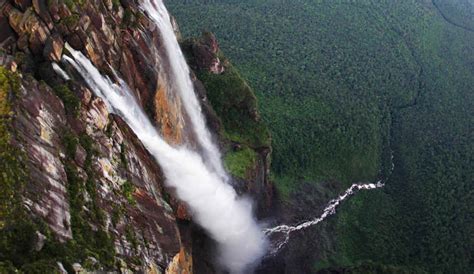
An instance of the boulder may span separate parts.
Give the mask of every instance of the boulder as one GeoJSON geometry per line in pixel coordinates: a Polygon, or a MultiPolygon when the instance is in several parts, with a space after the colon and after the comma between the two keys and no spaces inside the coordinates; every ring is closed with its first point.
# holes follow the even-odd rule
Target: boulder
{"type": "Polygon", "coordinates": [[[219,74],[223,73],[225,69],[224,66],[217,55],[219,48],[217,41],[215,37],[212,33],[204,33],[202,37],[197,42],[193,44],[192,48],[196,63],[198,69],[207,70],[215,74],[219,74]]]}
{"type": "Polygon", "coordinates": [[[43,52],[43,56],[47,59],[51,61],[60,62],[62,57],[62,53],[64,45],[64,42],[59,34],[54,34],[50,36],[46,42],[43,52]]]}

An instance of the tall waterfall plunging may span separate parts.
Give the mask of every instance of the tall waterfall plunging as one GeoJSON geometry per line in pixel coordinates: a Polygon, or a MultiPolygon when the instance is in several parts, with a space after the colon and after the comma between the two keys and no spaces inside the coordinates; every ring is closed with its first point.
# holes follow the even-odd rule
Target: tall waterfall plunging
{"type": "Polygon", "coordinates": [[[218,173],[206,165],[202,157],[197,153],[182,147],[175,148],[166,143],[159,134],[138,104],[126,84],[117,76],[118,84],[114,84],[109,78],[103,76],[83,54],[67,46],[68,50],[73,58],[64,55],[64,59],[76,69],[88,84],[93,92],[104,101],[110,112],[120,115],[134,132],[146,148],[160,164],[165,175],[167,185],[175,188],[178,198],[187,203],[193,216],[193,220],[204,228],[214,240],[218,243],[219,259],[223,266],[232,273],[243,273],[266,253],[267,242],[265,236],[253,216],[252,206],[249,200],[238,197],[232,186],[224,182],[218,173]]]}
{"type": "Polygon", "coordinates": [[[228,177],[223,167],[219,150],[212,140],[212,136],[206,126],[205,120],[201,111],[201,107],[194,91],[193,83],[190,77],[190,71],[180,47],[173,29],[170,16],[166,8],[161,0],[143,0],[141,7],[146,14],[154,21],[162,35],[162,40],[170,65],[170,77],[173,77],[169,82],[173,84],[181,99],[186,112],[187,112],[198,141],[202,147],[206,156],[204,160],[209,161],[209,165],[227,182],[228,177]]]}

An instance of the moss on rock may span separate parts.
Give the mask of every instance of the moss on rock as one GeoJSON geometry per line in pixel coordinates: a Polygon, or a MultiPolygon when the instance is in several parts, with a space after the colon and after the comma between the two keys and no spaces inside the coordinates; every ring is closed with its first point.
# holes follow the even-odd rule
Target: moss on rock
{"type": "Polygon", "coordinates": [[[206,88],[209,100],[224,125],[224,133],[225,137],[234,142],[244,144],[254,148],[270,146],[271,141],[269,131],[266,126],[260,119],[257,107],[257,100],[252,89],[248,85],[235,68],[228,62],[224,61],[225,65],[225,71],[221,74],[215,74],[205,71],[199,73],[198,77],[204,84],[206,88]]]}
{"type": "Polygon", "coordinates": [[[18,94],[19,86],[19,76],[0,66],[0,189],[0,229],[5,228],[11,218],[18,214],[21,209],[21,200],[19,194],[23,188],[25,175],[23,166],[21,162],[21,152],[17,147],[12,146],[11,123],[11,118],[13,115],[12,102],[18,94]]]}
{"type": "Polygon", "coordinates": [[[225,157],[225,165],[231,174],[235,176],[240,178],[245,179],[249,170],[253,168],[256,162],[257,155],[255,151],[247,147],[246,148],[235,151],[228,152],[225,157]]]}

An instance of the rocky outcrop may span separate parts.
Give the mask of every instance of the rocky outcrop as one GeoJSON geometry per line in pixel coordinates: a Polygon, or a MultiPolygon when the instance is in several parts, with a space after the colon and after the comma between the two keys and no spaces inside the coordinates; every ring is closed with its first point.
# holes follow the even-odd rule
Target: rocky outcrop
{"type": "Polygon", "coordinates": [[[220,74],[224,72],[225,68],[218,55],[219,50],[219,46],[216,38],[213,33],[205,32],[201,37],[193,42],[191,47],[194,58],[194,64],[198,70],[206,70],[212,73],[216,74],[220,74]]]}

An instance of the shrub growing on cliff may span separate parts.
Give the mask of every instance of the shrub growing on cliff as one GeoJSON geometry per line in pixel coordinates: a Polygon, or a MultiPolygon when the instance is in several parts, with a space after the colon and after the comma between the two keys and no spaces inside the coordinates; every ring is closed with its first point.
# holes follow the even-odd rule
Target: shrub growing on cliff
{"type": "Polygon", "coordinates": [[[115,251],[112,238],[104,230],[105,216],[97,201],[97,188],[92,164],[93,156],[97,154],[92,139],[86,134],[81,134],[78,138],[73,131],[68,131],[63,134],[63,143],[66,152],[65,167],[68,182],[67,186],[71,215],[71,225],[74,239],[68,246],[68,250],[70,250],[75,254],[75,258],[84,261],[89,257],[93,257],[99,260],[101,265],[112,268],[115,262],[115,251]],[[84,170],[87,175],[87,179],[85,180],[79,176],[78,168],[74,161],[77,148],[80,145],[86,152],[86,158],[84,162],[84,170]],[[91,224],[97,225],[99,229],[92,229],[91,224]],[[88,202],[85,198],[86,191],[90,199],[88,202]],[[90,208],[89,211],[84,210],[84,207],[90,208]]]}
{"type": "Polygon", "coordinates": [[[77,116],[80,108],[80,101],[78,97],[65,85],[58,85],[53,88],[56,95],[61,99],[63,103],[67,113],[72,115],[77,116]]]}
{"type": "Polygon", "coordinates": [[[129,181],[125,181],[121,187],[122,194],[129,204],[133,205],[137,203],[136,202],[133,196],[133,192],[134,193],[136,189],[134,185],[129,181]]]}
{"type": "Polygon", "coordinates": [[[24,169],[21,163],[21,154],[19,150],[11,144],[11,117],[13,114],[12,105],[12,101],[17,95],[19,87],[19,79],[17,75],[9,71],[3,67],[0,67],[0,189],[0,229],[4,228],[8,221],[16,215],[21,208],[20,191],[22,190],[24,178],[24,169]]]}
{"type": "Polygon", "coordinates": [[[227,153],[225,157],[225,165],[227,169],[231,172],[231,174],[240,178],[245,179],[247,175],[248,170],[255,166],[257,156],[256,152],[247,147],[240,150],[227,153]]]}

